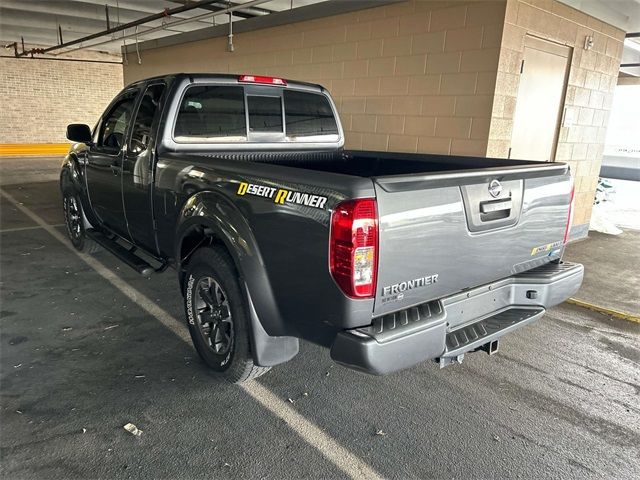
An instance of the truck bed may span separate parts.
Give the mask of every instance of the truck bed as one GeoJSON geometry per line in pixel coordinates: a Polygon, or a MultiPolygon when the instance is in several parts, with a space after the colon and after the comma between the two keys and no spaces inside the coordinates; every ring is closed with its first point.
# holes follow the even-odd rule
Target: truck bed
{"type": "Polygon", "coordinates": [[[357,151],[347,151],[325,152],[317,151],[295,152],[288,151],[284,152],[263,152],[259,153],[227,152],[205,153],[204,157],[233,159],[258,163],[263,163],[328,173],[333,173],[368,178],[402,175],[427,174],[505,168],[517,168],[550,165],[546,162],[528,161],[479,157],[451,156],[447,155],[357,151]]]}
{"type": "Polygon", "coordinates": [[[438,173],[465,170],[470,170],[540,164],[542,162],[525,162],[512,160],[477,157],[449,156],[445,155],[355,151],[345,151],[340,155],[336,155],[332,158],[322,158],[278,161],[279,164],[294,167],[325,172],[345,174],[370,178],[383,176],[428,173],[438,173]]]}
{"type": "Polygon", "coordinates": [[[218,153],[213,155],[232,160],[237,169],[242,163],[257,175],[275,176],[281,180],[285,170],[307,189],[312,185],[333,190],[353,181],[370,182],[376,193],[362,195],[376,198],[379,222],[378,285],[375,298],[374,315],[382,315],[514,275],[560,258],[566,231],[568,207],[571,200],[571,183],[567,165],[562,163],[438,155],[356,151],[332,152],[307,151],[303,152],[218,153]],[[489,186],[495,181],[501,190],[491,193],[489,186]]]}

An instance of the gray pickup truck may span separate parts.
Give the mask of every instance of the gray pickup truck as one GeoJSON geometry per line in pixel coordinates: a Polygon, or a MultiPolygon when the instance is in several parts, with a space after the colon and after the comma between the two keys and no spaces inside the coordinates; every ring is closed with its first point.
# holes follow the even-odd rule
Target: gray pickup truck
{"type": "Polygon", "coordinates": [[[108,107],[93,129],[79,123],[68,126],[67,137],[75,143],[64,161],[61,174],[64,213],[69,237],[78,250],[107,249],[144,276],[171,266],[177,270],[191,339],[206,364],[232,383],[251,379],[296,356],[301,338],[329,348],[337,363],[368,373],[387,374],[434,358],[442,366],[461,361],[466,353],[480,350],[495,353],[500,337],[541,317],[547,308],[560,303],[577,291],[583,278],[583,266],[561,261],[570,223],[573,186],[566,164],[468,157],[353,151],[343,150],[344,136],[335,106],[327,91],[319,85],[248,75],[179,74],[142,80],[126,87],[108,107]]]}

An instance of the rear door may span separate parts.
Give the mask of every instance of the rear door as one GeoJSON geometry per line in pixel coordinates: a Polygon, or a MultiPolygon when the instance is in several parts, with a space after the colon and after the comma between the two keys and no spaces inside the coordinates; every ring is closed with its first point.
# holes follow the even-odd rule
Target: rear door
{"type": "Polygon", "coordinates": [[[161,100],[166,88],[165,82],[157,82],[147,86],[140,100],[132,125],[127,149],[124,155],[122,171],[122,182],[123,202],[129,231],[133,242],[149,251],[157,253],[156,236],[153,214],[152,199],[152,194],[155,136],[161,111],[161,100]]]}
{"type": "Polygon", "coordinates": [[[103,224],[125,238],[129,238],[124,212],[122,196],[122,164],[127,131],[138,91],[137,89],[128,89],[116,98],[101,120],[95,145],[92,145],[88,151],[86,170],[87,185],[92,208],[103,224]]]}
{"type": "Polygon", "coordinates": [[[506,173],[491,175],[481,172],[479,176],[465,172],[457,174],[392,176],[375,180],[380,223],[380,246],[375,315],[383,314],[504,278],[560,257],[570,201],[571,181],[565,165],[548,165],[528,174],[506,173]]]}

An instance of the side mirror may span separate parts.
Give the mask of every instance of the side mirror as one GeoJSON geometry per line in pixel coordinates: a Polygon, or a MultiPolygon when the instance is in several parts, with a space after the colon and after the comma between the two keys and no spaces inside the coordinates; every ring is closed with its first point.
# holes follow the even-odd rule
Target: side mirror
{"type": "Polygon", "coordinates": [[[74,142],[84,143],[86,144],[91,143],[92,137],[91,131],[89,126],[85,124],[71,124],[67,126],[66,135],[67,139],[74,142]]]}

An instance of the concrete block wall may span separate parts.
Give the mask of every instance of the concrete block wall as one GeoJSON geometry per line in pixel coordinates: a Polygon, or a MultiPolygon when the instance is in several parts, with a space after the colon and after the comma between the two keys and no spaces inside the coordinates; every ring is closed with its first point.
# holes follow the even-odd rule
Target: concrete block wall
{"type": "MultiPolygon", "coordinates": [[[[56,60],[50,59],[12,58],[0,57],[0,96],[2,104],[2,115],[0,115],[0,144],[53,144],[66,142],[65,134],[67,123],[86,123],[93,126],[108,104],[123,86],[123,78],[122,65],[115,63],[94,63],[56,60]]],[[[72,57],[102,61],[120,62],[120,56],[107,55],[91,52],[77,52],[72,57]]]]}
{"type": "Polygon", "coordinates": [[[155,75],[176,72],[250,73],[279,76],[322,84],[330,90],[337,104],[346,134],[347,148],[373,150],[475,155],[484,156],[486,152],[506,1],[437,1],[411,0],[405,2],[234,35],[235,53],[226,52],[227,38],[220,37],[141,52],[142,63],[131,62],[124,67],[125,83],[155,75]]]}
{"type": "Polygon", "coordinates": [[[487,152],[487,156],[508,157],[520,74],[520,66],[523,56],[525,35],[532,34],[573,48],[566,95],[564,104],[575,120],[572,126],[560,128],[555,160],[569,163],[575,179],[575,205],[572,238],[586,236],[601,163],[609,113],[617,80],[625,32],[554,0],[507,0],[504,31],[502,41],[487,152]],[[586,36],[594,36],[593,49],[586,51],[583,47],[586,36]]]}

